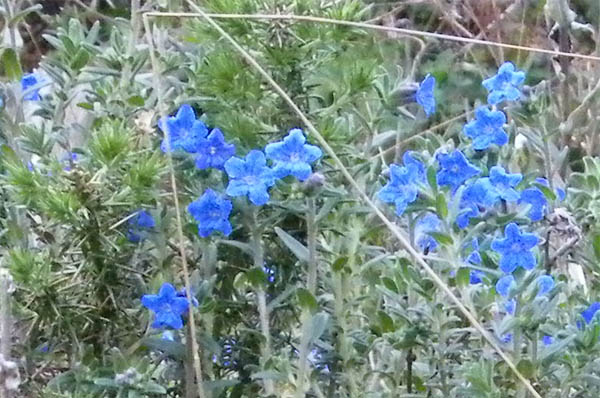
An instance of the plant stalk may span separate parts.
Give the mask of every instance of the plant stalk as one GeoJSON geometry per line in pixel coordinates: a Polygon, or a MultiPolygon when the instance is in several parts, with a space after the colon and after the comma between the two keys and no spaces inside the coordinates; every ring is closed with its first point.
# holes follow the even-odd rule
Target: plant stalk
{"type": "MultiPolygon", "coordinates": [[[[269,313],[266,302],[266,294],[263,286],[256,288],[257,305],[259,314],[260,326],[264,341],[261,345],[261,365],[264,369],[266,362],[270,359],[272,354],[271,347],[271,340],[269,320],[269,313]]],[[[262,229],[258,227],[258,207],[253,206],[251,213],[252,220],[250,227],[252,231],[251,236],[251,242],[254,264],[255,267],[262,270],[264,265],[264,254],[261,237],[262,237],[262,229]]],[[[274,395],[274,384],[272,380],[268,379],[264,379],[264,388],[267,395],[274,395]]]]}
{"type": "MultiPolygon", "coordinates": [[[[318,268],[316,242],[318,231],[316,223],[316,206],[315,199],[311,197],[307,199],[307,211],[306,215],[307,233],[307,239],[309,254],[307,283],[309,292],[314,296],[316,295],[318,274],[318,268]]],[[[296,398],[301,398],[305,396],[305,381],[308,364],[307,359],[310,347],[310,338],[312,319],[310,312],[306,309],[303,309],[301,317],[302,321],[301,340],[299,351],[298,366],[298,372],[295,395],[296,398]]]]}

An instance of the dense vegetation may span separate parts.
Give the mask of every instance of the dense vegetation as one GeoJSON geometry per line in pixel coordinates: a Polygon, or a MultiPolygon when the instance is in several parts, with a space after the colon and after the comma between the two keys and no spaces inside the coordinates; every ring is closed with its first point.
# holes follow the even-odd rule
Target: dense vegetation
{"type": "Polygon", "coordinates": [[[600,147],[597,98],[600,87],[600,3],[589,0],[473,0],[369,1],[365,0],[39,1],[3,0],[0,5],[3,27],[0,61],[0,200],[0,397],[213,397],[482,397],[590,398],[600,395],[600,267],[600,147]],[[519,48],[444,39],[407,32],[284,18],[214,18],[249,54],[243,54],[203,16],[152,15],[147,12],[193,12],[197,9],[214,14],[296,14],[532,47],[519,48]],[[290,102],[256,69],[248,55],[260,64],[289,97],[290,102]],[[535,48],[590,56],[549,54],[535,48]]]}

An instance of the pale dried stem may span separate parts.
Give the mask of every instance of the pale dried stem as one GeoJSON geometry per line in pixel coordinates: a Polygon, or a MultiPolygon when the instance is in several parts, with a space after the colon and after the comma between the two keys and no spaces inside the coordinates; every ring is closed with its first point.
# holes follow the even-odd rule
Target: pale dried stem
{"type": "MultiPolygon", "coordinates": [[[[196,381],[199,398],[206,398],[204,391],[201,364],[199,354],[199,348],[197,340],[190,278],[185,247],[185,241],[182,224],[176,177],[173,164],[172,155],[169,137],[168,124],[165,123],[164,134],[166,146],[167,162],[170,173],[170,181],[172,189],[173,200],[175,208],[177,234],[182,265],[186,295],[188,302],[188,322],[194,371],[196,376],[196,381]]],[[[164,108],[162,100],[163,93],[161,80],[155,50],[154,41],[147,14],[143,14],[143,22],[148,43],[150,47],[150,55],[153,73],[154,87],[156,91],[157,101],[159,109],[159,116],[164,117],[167,113],[164,108]]]]}

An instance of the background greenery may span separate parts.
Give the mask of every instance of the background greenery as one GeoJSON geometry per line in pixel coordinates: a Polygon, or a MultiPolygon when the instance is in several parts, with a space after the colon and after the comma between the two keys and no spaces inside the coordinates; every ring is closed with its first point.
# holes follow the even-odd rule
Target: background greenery
{"type": "MultiPolygon", "coordinates": [[[[141,295],[156,291],[163,281],[184,285],[166,157],[160,151],[159,100],[173,113],[183,103],[191,104],[209,127],[219,127],[237,146],[238,155],[281,138],[291,127],[306,127],[259,75],[203,19],[155,18],[152,24],[165,96],[157,98],[141,11],[185,11],[181,1],[40,1],[3,1],[2,81],[0,224],[1,265],[9,270],[14,284],[11,356],[18,361],[21,376],[20,397],[113,397],[194,396],[185,381],[190,360],[184,339],[168,343],[148,327],[151,314],[139,304],[141,295]],[[150,210],[158,224],[140,245],[127,241],[127,216],[140,207],[150,210]],[[19,101],[19,77],[36,66],[50,81],[38,103],[19,101]],[[79,154],[76,164],[65,160],[70,151],[79,154]],[[11,29],[24,41],[8,41],[11,29]]],[[[326,182],[317,195],[298,183],[279,184],[255,220],[246,202],[236,199],[232,221],[235,230],[229,238],[199,239],[193,219],[183,211],[186,250],[198,305],[196,321],[207,393],[213,397],[263,397],[263,380],[274,380],[278,398],[297,395],[298,353],[303,322],[309,322],[311,348],[308,397],[526,397],[514,375],[359,200],[327,156],[318,167],[326,182]],[[306,278],[307,196],[315,199],[319,281],[315,296],[302,294],[306,278]],[[259,319],[255,298],[257,286],[267,291],[273,356],[261,362],[259,319]],[[251,244],[258,231],[264,247],[265,265],[274,272],[272,281],[256,270],[251,244]]],[[[563,230],[579,231],[579,238],[556,261],[545,263],[559,283],[549,306],[524,314],[519,322],[528,343],[521,353],[503,345],[543,397],[595,397],[600,393],[598,326],[579,331],[574,326],[583,307],[598,298],[600,247],[600,173],[597,94],[600,75],[599,62],[487,46],[460,43],[318,23],[230,19],[218,21],[264,66],[315,124],[368,195],[373,198],[384,182],[380,172],[409,148],[430,153],[462,140],[459,134],[472,109],[487,95],[480,83],[507,59],[527,71],[525,100],[511,112],[510,146],[499,155],[505,163],[531,177],[545,176],[568,189],[567,200],[538,227],[538,236],[559,236],[544,243],[550,254],[559,248],[563,230]],[[406,84],[420,81],[428,72],[437,78],[438,113],[426,120],[414,104],[404,102],[399,93],[406,84]],[[562,341],[540,354],[532,347],[546,333],[562,341]],[[572,263],[583,269],[583,280],[570,273],[572,263]]],[[[437,0],[378,2],[351,0],[207,0],[197,3],[206,11],[217,13],[290,13],[379,24],[586,54],[598,54],[599,2],[588,0],[571,1],[437,0]],[[561,5],[570,7],[573,14],[552,12],[561,5]]],[[[468,286],[443,262],[430,262],[489,330],[500,339],[493,279],[484,286],[468,286]]],[[[223,174],[196,170],[189,159],[174,157],[180,202],[185,207],[208,187],[224,187],[223,174]]],[[[476,233],[490,237],[500,224],[492,221],[476,233]]]]}

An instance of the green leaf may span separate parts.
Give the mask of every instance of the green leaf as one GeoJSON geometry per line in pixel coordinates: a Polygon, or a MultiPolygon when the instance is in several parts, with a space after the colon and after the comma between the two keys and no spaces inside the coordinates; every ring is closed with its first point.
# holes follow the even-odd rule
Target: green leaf
{"type": "Polygon", "coordinates": [[[463,267],[458,270],[456,275],[456,279],[457,285],[462,287],[467,286],[468,286],[470,279],[470,274],[471,270],[469,268],[463,267]]]}
{"type": "Polygon", "coordinates": [[[451,245],[453,244],[453,240],[451,236],[449,235],[438,232],[428,232],[428,234],[432,236],[439,244],[444,245],[451,245]]]}
{"type": "Polygon", "coordinates": [[[309,249],[293,237],[279,227],[275,227],[275,231],[278,236],[283,242],[293,253],[298,259],[298,260],[308,262],[309,260],[309,249]]]}
{"type": "Polygon", "coordinates": [[[75,56],[71,61],[70,65],[73,70],[79,70],[86,66],[90,58],[90,54],[89,53],[86,49],[80,48],[77,52],[75,56]]]}
{"type": "Polygon", "coordinates": [[[144,106],[145,102],[143,98],[140,96],[136,95],[129,98],[128,98],[127,102],[131,105],[140,107],[144,106]]]}
{"type": "Polygon", "coordinates": [[[396,283],[390,278],[386,277],[382,277],[381,279],[382,283],[385,287],[391,291],[392,291],[397,294],[398,293],[398,289],[396,283]]]}
{"type": "Polygon", "coordinates": [[[5,75],[8,79],[16,81],[22,78],[22,71],[19,59],[15,51],[11,48],[8,48],[3,51],[2,56],[0,60],[5,75]]]}
{"type": "Polygon", "coordinates": [[[92,110],[94,109],[93,104],[92,104],[85,102],[80,102],[82,103],[77,103],[77,106],[84,109],[88,110],[92,110]]]}
{"type": "Polygon", "coordinates": [[[383,311],[378,311],[377,315],[378,317],[382,332],[387,333],[394,332],[395,330],[395,325],[393,320],[388,314],[383,311]]]}
{"type": "Polygon", "coordinates": [[[596,234],[595,236],[594,234],[592,241],[593,245],[594,253],[597,259],[600,260],[600,234],[596,234]]]}
{"type": "Polygon", "coordinates": [[[556,200],[556,194],[549,188],[544,185],[536,183],[534,185],[539,189],[541,190],[548,200],[552,201],[556,200]]]}
{"type": "Polygon", "coordinates": [[[248,281],[252,286],[257,287],[267,284],[267,276],[263,270],[260,268],[256,267],[246,271],[245,275],[248,281]]]}
{"type": "Polygon", "coordinates": [[[303,288],[299,288],[296,292],[299,302],[300,306],[304,309],[306,309],[312,313],[315,313],[318,309],[318,303],[316,299],[308,290],[303,288]]]}
{"type": "Polygon", "coordinates": [[[325,331],[330,318],[328,314],[323,312],[319,312],[312,317],[311,324],[311,334],[309,339],[309,343],[313,344],[312,343],[321,337],[321,336],[325,331]]]}
{"type": "Polygon", "coordinates": [[[437,181],[437,174],[435,168],[432,166],[427,169],[427,179],[430,186],[434,192],[437,192],[438,188],[437,181]]]}
{"type": "Polygon", "coordinates": [[[530,360],[526,359],[522,359],[517,365],[517,368],[522,374],[525,378],[531,379],[535,377],[535,368],[533,364],[530,360]]]}
{"type": "Polygon", "coordinates": [[[446,218],[448,214],[447,201],[446,203],[445,195],[442,193],[438,193],[437,197],[436,198],[436,208],[438,216],[442,219],[446,218]]]}
{"type": "Polygon", "coordinates": [[[348,257],[347,256],[343,256],[336,259],[333,263],[331,267],[334,272],[341,272],[348,261],[348,257]]]}

